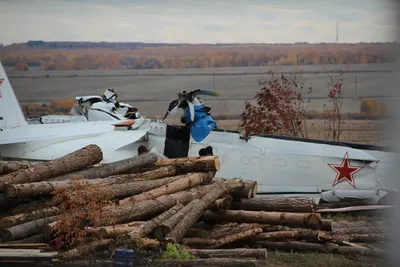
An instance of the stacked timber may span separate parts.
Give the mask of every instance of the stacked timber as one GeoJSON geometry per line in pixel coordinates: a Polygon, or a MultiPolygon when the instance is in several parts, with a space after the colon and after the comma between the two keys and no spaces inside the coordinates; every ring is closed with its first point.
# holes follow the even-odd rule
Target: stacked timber
{"type": "MultiPolygon", "coordinates": [[[[0,219],[1,246],[28,246],[32,243],[46,243],[58,252],[57,258],[66,261],[103,251],[112,252],[119,248],[133,247],[137,250],[148,250],[161,249],[166,252],[173,247],[185,250],[191,259],[155,258],[153,262],[168,266],[187,265],[206,266],[255,266],[267,258],[267,250],[314,251],[329,253],[354,254],[380,257],[385,254],[380,250],[363,246],[359,243],[385,241],[388,225],[379,225],[366,222],[335,222],[322,218],[312,199],[257,196],[257,182],[251,180],[219,178],[214,176],[221,166],[217,156],[194,157],[159,160],[156,154],[150,153],[107,164],[99,164],[103,157],[101,149],[94,145],[90,145],[63,157],[44,162],[1,163],[8,167],[0,167],[4,174],[0,177],[1,209],[3,213],[0,219]]],[[[38,257],[33,251],[32,258],[38,257]]]]}

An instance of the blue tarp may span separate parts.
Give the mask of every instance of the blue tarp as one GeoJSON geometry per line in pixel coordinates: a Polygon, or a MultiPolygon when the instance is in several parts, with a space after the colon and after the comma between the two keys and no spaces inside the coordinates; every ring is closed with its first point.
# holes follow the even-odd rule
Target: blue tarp
{"type": "MultiPolygon", "coordinates": [[[[191,134],[193,138],[196,142],[200,142],[206,138],[209,134],[213,128],[215,128],[216,124],[212,116],[207,114],[204,109],[202,105],[198,105],[194,106],[194,108],[195,112],[193,125],[192,123],[191,127],[191,134]]],[[[191,123],[191,120],[189,108],[187,108],[185,113],[185,117],[186,123],[191,123]]]]}

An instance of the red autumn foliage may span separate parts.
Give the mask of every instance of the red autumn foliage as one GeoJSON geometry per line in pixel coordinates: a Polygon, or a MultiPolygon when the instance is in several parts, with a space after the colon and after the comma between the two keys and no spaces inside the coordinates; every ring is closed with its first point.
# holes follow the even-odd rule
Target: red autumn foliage
{"type": "MultiPolygon", "coordinates": [[[[70,188],[57,188],[53,193],[56,203],[61,203],[59,207],[60,211],[59,220],[56,229],[56,249],[59,250],[62,248],[69,249],[77,246],[86,244],[96,239],[102,238],[100,236],[96,236],[95,232],[90,232],[91,236],[88,236],[89,232],[85,227],[98,227],[99,225],[100,218],[104,219],[108,215],[102,213],[102,208],[111,203],[112,198],[105,185],[91,185],[82,181],[81,177],[77,177],[72,180],[73,186],[70,188]]],[[[113,218],[108,217],[110,223],[113,224],[113,218]]]]}
{"type": "Polygon", "coordinates": [[[340,141],[340,137],[343,131],[343,124],[344,126],[343,116],[341,111],[343,103],[343,99],[344,95],[343,86],[344,78],[342,73],[336,76],[329,76],[328,92],[329,106],[324,105],[325,130],[325,139],[327,140],[331,139],[334,141],[340,141]]]}
{"type": "Polygon", "coordinates": [[[312,87],[307,88],[304,86],[305,82],[300,75],[291,75],[289,76],[272,74],[270,80],[260,80],[259,84],[261,88],[259,92],[255,95],[256,105],[252,104],[246,100],[244,112],[241,115],[241,122],[239,126],[243,132],[245,138],[254,134],[270,134],[290,136],[301,137],[307,137],[307,130],[305,124],[305,117],[306,105],[309,101],[304,101],[304,95],[312,93],[312,87]]]}

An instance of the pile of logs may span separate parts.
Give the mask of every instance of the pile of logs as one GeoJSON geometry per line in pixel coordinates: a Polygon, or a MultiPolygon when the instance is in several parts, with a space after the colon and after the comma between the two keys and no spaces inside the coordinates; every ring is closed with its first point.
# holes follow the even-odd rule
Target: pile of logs
{"type": "MultiPolygon", "coordinates": [[[[56,202],[53,194],[56,190],[73,188],[75,178],[89,186],[104,186],[112,195],[112,203],[100,208],[107,216],[99,219],[96,226],[90,225],[78,226],[87,231],[88,236],[95,233],[102,238],[58,253],[58,257],[65,260],[78,257],[89,252],[120,248],[131,244],[144,249],[161,248],[165,249],[169,244],[178,244],[195,257],[187,264],[199,266],[206,261],[222,266],[256,266],[257,262],[267,258],[267,250],[310,251],[329,253],[354,254],[381,257],[384,253],[380,250],[366,247],[355,243],[377,242],[387,240],[385,235],[388,225],[365,222],[334,222],[323,218],[316,211],[316,206],[312,199],[257,196],[257,182],[250,180],[217,178],[215,174],[220,168],[219,157],[213,156],[158,160],[157,154],[149,153],[108,164],[99,164],[103,157],[101,149],[95,145],[90,145],[63,157],[44,162],[0,162],[0,204],[2,215],[0,219],[1,241],[0,246],[46,242],[54,247],[58,236],[61,217],[66,211],[62,203],[56,202]],[[111,224],[106,218],[113,218],[111,224]]],[[[177,260],[157,259],[167,266],[177,266],[177,260]]],[[[187,266],[180,262],[181,266],[187,266]]]]}

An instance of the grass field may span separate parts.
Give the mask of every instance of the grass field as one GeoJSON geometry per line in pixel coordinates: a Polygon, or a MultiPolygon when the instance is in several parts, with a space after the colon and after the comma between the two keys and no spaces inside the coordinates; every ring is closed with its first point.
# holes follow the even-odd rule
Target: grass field
{"type": "MultiPolygon", "coordinates": [[[[159,115],[163,113],[171,100],[175,98],[178,90],[190,90],[198,88],[214,89],[220,92],[218,99],[205,98],[212,107],[214,114],[239,114],[243,109],[245,100],[252,99],[259,89],[258,84],[259,79],[269,76],[268,71],[279,71],[277,67],[239,67],[237,68],[200,69],[166,70],[118,70],[68,71],[39,71],[17,72],[8,71],[9,78],[20,102],[25,103],[47,102],[57,98],[73,98],[79,95],[97,95],[107,88],[114,88],[119,92],[121,101],[135,105],[142,113],[150,116],[159,115]]],[[[391,64],[365,64],[363,65],[348,65],[302,66],[298,68],[308,73],[303,76],[306,81],[305,87],[313,87],[309,109],[321,110],[326,102],[327,86],[329,78],[327,74],[317,72],[332,71],[340,69],[344,71],[353,71],[345,74],[344,90],[346,98],[343,105],[343,112],[359,112],[360,101],[353,99],[357,91],[359,97],[378,97],[392,95],[391,88],[381,87],[383,83],[392,77],[393,73],[383,72],[391,69],[391,64]]],[[[294,67],[284,66],[281,71],[291,71],[294,67]]],[[[398,99],[393,97],[385,100],[394,102],[398,99]]]]}

